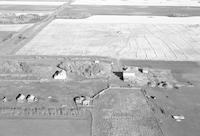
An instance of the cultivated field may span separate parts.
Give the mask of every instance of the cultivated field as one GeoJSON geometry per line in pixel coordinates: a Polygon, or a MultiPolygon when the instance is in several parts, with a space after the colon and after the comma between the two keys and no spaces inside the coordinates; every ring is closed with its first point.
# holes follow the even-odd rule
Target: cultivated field
{"type": "Polygon", "coordinates": [[[28,43],[15,54],[20,55],[61,55],[102,56],[118,58],[129,59],[156,60],[178,60],[182,61],[186,60],[200,60],[200,49],[198,45],[200,39],[199,30],[200,28],[199,23],[199,18],[196,18],[196,23],[189,18],[176,18],[176,19],[164,17],[155,17],[150,18],[146,17],[123,17],[115,16],[113,17],[95,16],[90,18],[86,19],[69,20],[59,19],[53,21],[47,26],[36,36],[28,43]]]}
{"type": "Polygon", "coordinates": [[[53,1],[49,1],[43,2],[45,1],[0,1],[0,5],[30,5],[31,6],[35,5],[39,5],[52,6],[50,5],[58,6],[63,4],[66,2],[53,1]]]}
{"type": "Polygon", "coordinates": [[[134,5],[149,6],[153,6],[151,5],[158,6],[200,6],[200,2],[199,4],[198,0],[170,0],[172,1],[166,0],[76,0],[72,2],[72,5],[134,5]]]}

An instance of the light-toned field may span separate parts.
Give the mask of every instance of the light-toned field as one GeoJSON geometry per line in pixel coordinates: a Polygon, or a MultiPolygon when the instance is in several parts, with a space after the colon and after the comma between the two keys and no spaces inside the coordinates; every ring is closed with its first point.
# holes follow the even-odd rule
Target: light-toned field
{"type": "Polygon", "coordinates": [[[17,11],[24,12],[32,12],[39,11],[37,12],[51,11],[55,10],[58,6],[54,5],[47,5],[49,6],[43,5],[0,5],[0,11],[3,12],[19,12],[17,11]]]}
{"type": "Polygon", "coordinates": [[[166,24],[164,25],[171,24],[186,24],[184,25],[200,24],[200,17],[174,17],[156,16],[129,16],[111,15],[95,15],[85,19],[68,19],[66,20],[62,19],[54,20],[52,24],[60,23],[64,24],[68,23],[69,24],[81,24],[79,23],[86,24],[101,24],[105,23],[110,24],[118,24],[122,23],[127,24],[166,24]]]}
{"type": "Polygon", "coordinates": [[[121,19],[110,16],[107,21],[104,17],[93,19],[83,19],[71,20],[57,19],[52,22],[47,26],[36,36],[28,43],[15,54],[20,55],[60,55],[103,56],[126,59],[155,60],[180,60],[178,61],[200,60],[200,48],[199,44],[200,38],[200,23],[199,18],[195,18],[196,22],[193,22],[194,18],[186,18],[176,19],[164,17],[159,19],[159,17],[152,18],[144,17],[121,17],[121,19]]]}
{"type": "Polygon", "coordinates": [[[200,4],[198,0],[76,0],[72,2],[72,5],[134,5],[151,6],[200,6],[200,4]]]}
{"type": "MultiPolygon", "coordinates": [[[[20,16],[20,15],[35,14],[40,16],[45,16],[45,15],[48,15],[53,13],[53,11],[15,11],[15,12],[13,12],[13,13],[15,13],[15,15],[20,16]]],[[[12,12],[11,13],[12,13],[12,12]]]]}
{"type": "Polygon", "coordinates": [[[66,2],[61,2],[55,1],[57,2],[53,1],[55,2],[49,1],[51,2],[45,1],[46,2],[42,1],[0,1],[0,5],[61,5],[65,3],[66,2]]]}
{"type": "Polygon", "coordinates": [[[32,26],[34,24],[0,24],[0,31],[18,31],[23,29],[24,30],[32,26]]]}

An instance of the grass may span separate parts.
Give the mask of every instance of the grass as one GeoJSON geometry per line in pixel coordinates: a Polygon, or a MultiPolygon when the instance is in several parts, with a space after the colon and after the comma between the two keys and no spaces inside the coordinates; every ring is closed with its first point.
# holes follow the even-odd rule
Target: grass
{"type": "Polygon", "coordinates": [[[53,5],[49,6],[51,5],[46,6],[40,5],[0,5],[0,10],[11,11],[9,10],[14,11],[50,11],[54,10],[59,6],[51,6],[53,5]]]}
{"type": "Polygon", "coordinates": [[[14,34],[14,32],[8,31],[0,31],[0,42],[6,41],[8,39],[14,34]]]}

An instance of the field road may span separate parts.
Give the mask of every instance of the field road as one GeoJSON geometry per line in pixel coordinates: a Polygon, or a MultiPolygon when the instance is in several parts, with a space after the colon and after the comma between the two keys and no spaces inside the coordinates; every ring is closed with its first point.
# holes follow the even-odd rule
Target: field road
{"type": "Polygon", "coordinates": [[[9,40],[5,42],[0,44],[1,49],[0,50],[0,55],[6,55],[10,54],[14,51],[17,50],[33,37],[39,32],[54,19],[57,14],[67,6],[70,4],[68,3],[66,3],[60,6],[58,6],[58,8],[51,14],[46,18],[42,21],[34,24],[33,26],[28,29],[23,31],[23,30],[12,36],[9,40]],[[19,37],[22,34],[27,38],[23,39],[19,38],[19,37]]]}

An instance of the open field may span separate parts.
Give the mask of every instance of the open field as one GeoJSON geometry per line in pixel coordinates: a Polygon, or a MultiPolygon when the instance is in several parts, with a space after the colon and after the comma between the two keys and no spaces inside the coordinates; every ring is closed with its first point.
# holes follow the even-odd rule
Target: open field
{"type": "MultiPolygon", "coordinates": [[[[52,11],[15,11],[11,12],[13,11],[9,12],[12,13],[10,14],[15,13],[16,16],[25,15],[30,14],[34,14],[40,16],[45,16],[46,14],[46,16],[54,12],[52,11]]],[[[3,12],[2,11],[2,13],[3,13],[3,12]]]]}
{"type": "Polygon", "coordinates": [[[173,7],[175,6],[137,6],[123,5],[125,6],[117,5],[71,5],[60,12],[59,13],[58,15],[61,19],[63,16],[63,19],[66,15],[73,14],[82,14],[86,13],[91,15],[116,15],[139,16],[163,16],[178,17],[182,17],[199,16],[200,14],[200,8],[196,7],[179,6],[173,7]]]}
{"type": "Polygon", "coordinates": [[[18,31],[22,31],[26,29],[27,29],[33,25],[34,24],[19,24],[15,25],[17,24],[14,24],[10,25],[0,25],[0,42],[2,42],[6,40],[7,40],[12,37],[12,35],[18,32],[18,31]]]}
{"type": "Polygon", "coordinates": [[[38,5],[36,6],[32,5],[34,6],[30,5],[0,5],[0,10],[3,11],[51,11],[56,9],[58,7],[53,5],[54,6],[48,6],[38,5]]]}
{"type": "Polygon", "coordinates": [[[0,11],[50,11],[54,10],[60,6],[66,3],[66,0],[65,2],[51,1],[0,1],[0,11]]]}
{"type": "Polygon", "coordinates": [[[0,1],[0,5],[31,5],[29,6],[38,5],[42,5],[49,6],[53,5],[54,6],[58,6],[63,4],[66,2],[61,2],[55,1],[57,2],[53,1],[55,2],[51,1],[52,2],[45,1],[47,2],[41,1],[0,1]]]}
{"type": "Polygon", "coordinates": [[[162,17],[162,19],[158,17],[128,17],[124,16],[120,18],[119,16],[108,17],[100,16],[94,16],[87,19],[79,19],[75,20],[71,19],[67,20],[58,19],[53,21],[47,26],[36,36],[28,43],[15,54],[20,55],[61,55],[102,56],[118,58],[131,59],[156,60],[178,60],[182,61],[195,60],[200,60],[200,49],[198,45],[199,43],[199,34],[198,30],[200,29],[199,24],[200,22],[198,16],[195,23],[191,18],[172,18],[162,17]]]}
{"type": "Polygon", "coordinates": [[[1,23],[0,27],[0,31],[19,31],[21,29],[25,29],[32,26],[34,24],[9,24],[11,25],[7,24],[3,25],[5,24],[2,25],[1,23]]]}
{"type": "MultiPolygon", "coordinates": [[[[43,1],[39,0],[5,0],[7,1],[11,1],[11,2],[15,1],[19,2],[17,1],[24,2],[22,1],[28,2],[26,1],[31,2],[35,2],[33,1],[38,2],[66,2],[66,0],[41,0],[43,1]]],[[[1,1],[6,1],[4,0],[0,0],[1,1]]]]}
{"type": "Polygon", "coordinates": [[[115,135],[120,135],[135,136],[139,135],[146,136],[163,136],[162,133],[161,129],[159,128],[158,123],[146,101],[145,98],[140,90],[132,89],[110,89],[108,92],[95,103],[94,120],[94,134],[100,136],[104,135],[108,136],[110,134],[114,136],[115,135]]]}
{"type": "Polygon", "coordinates": [[[5,136],[37,136],[57,136],[59,133],[59,135],[68,136],[90,136],[90,128],[89,126],[90,122],[86,120],[39,120],[35,119],[37,120],[1,120],[0,126],[1,130],[0,135],[5,136]]]}
{"type": "Polygon", "coordinates": [[[71,3],[73,5],[135,5],[152,6],[200,6],[200,4],[198,0],[170,0],[172,1],[166,0],[76,0],[71,3]]]}
{"type": "Polygon", "coordinates": [[[0,42],[4,41],[8,39],[14,34],[17,32],[9,31],[0,31],[0,42]]]}

